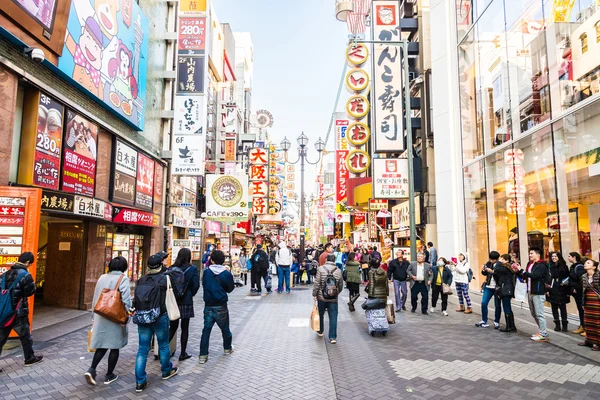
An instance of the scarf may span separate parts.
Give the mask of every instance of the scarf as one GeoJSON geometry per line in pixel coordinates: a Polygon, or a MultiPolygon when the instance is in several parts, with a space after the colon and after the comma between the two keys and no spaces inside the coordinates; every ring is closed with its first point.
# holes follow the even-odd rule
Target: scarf
{"type": "Polygon", "coordinates": [[[99,71],[92,66],[84,55],[79,45],[76,46],[75,54],[73,58],[75,63],[85,68],[90,76],[96,88],[100,87],[99,86],[100,80],[100,75],[99,71]]]}
{"type": "Polygon", "coordinates": [[[594,291],[596,295],[600,298],[600,291],[598,290],[600,287],[600,272],[596,271],[593,275],[593,282],[591,283],[589,282],[587,272],[586,274],[582,276],[583,291],[584,293],[588,290],[590,290],[594,291]]]}

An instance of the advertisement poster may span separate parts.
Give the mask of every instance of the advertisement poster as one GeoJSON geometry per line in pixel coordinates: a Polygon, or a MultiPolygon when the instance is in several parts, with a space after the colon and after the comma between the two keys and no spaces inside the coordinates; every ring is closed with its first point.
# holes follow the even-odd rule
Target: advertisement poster
{"type": "Polygon", "coordinates": [[[205,58],[204,56],[186,56],[178,55],[177,60],[177,94],[200,94],[204,93],[204,80],[205,58]]]}
{"type": "Polygon", "coordinates": [[[88,196],[94,196],[97,151],[98,126],[85,119],[71,110],[67,110],[67,114],[64,146],[63,175],[62,190],[69,193],[82,194],[88,196]]]}
{"type": "Polygon", "coordinates": [[[200,54],[205,50],[206,44],[206,17],[180,17],[179,20],[178,49],[179,53],[183,51],[187,54],[200,54]]]}
{"type": "Polygon", "coordinates": [[[206,177],[206,207],[207,219],[212,220],[226,222],[239,222],[248,220],[248,175],[224,175],[208,174],[206,177]]]}
{"type": "Polygon", "coordinates": [[[139,153],[138,158],[138,166],[136,186],[136,205],[141,207],[152,208],[154,181],[154,174],[155,168],[153,160],[139,153]]]}
{"type": "Polygon", "coordinates": [[[408,186],[408,159],[382,159],[378,158],[372,160],[373,168],[373,199],[394,199],[407,198],[409,193],[408,186]]]}
{"type": "Polygon", "coordinates": [[[148,55],[148,41],[149,23],[136,1],[94,0],[72,0],[67,26],[67,31],[62,54],[58,61],[58,67],[63,74],[94,96],[100,99],[114,112],[142,131],[144,124],[144,113],[146,90],[148,55]]]}
{"type": "Polygon", "coordinates": [[[40,92],[40,99],[38,107],[38,112],[36,132],[35,163],[34,162],[33,184],[42,187],[57,190],[59,186],[59,178],[63,120],[63,114],[64,110],[62,105],[52,98],[40,92]]]}
{"type": "Polygon", "coordinates": [[[136,179],[133,177],[123,173],[119,172],[115,172],[114,178],[113,197],[113,201],[132,205],[134,204],[135,194],[136,179]]]}
{"type": "Polygon", "coordinates": [[[162,198],[163,194],[163,185],[164,181],[163,168],[158,162],[155,163],[154,180],[154,202],[155,206],[158,204],[162,204],[163,200],[162,198]]]}
{"type": "Polygon", "coordinates": [[[136,210],[120,207],[113,207],[113,222],[117,223],[139,225],[152,227],[157,225],[158,227],[159,217],[149,212],[142,211],[136,210]]]}
{"type": "Polygon", "coordinates": [[[38,22],[50,33],[53,31],[54,21],[56,10],[58,0],[44,0],[40,1],[24,0],[12,0],[12,1],[38,22]]]}
{"type": "Polygon", "coordinates": [[[177,95],[175,99],[173,134],[176,135],[203,134],[204,120],[205,120],[206,110],[203,96],[189,95],[177,95]]]}
{"type": "Polygon", "coordinates": [[[346,161],[348,154],[348,150],[336,150],[335,154],[336,156],[336,175],[337,173],[336,182],[336,202],[339,203],[347,198],[347,182],[350,176],[350,175],[346,161]]]}
{"type": "Polygon", "coordinates": [[[136,177],[137,173],[137,164],[138,152],[131,147],[117,140],[116,144],[116,148],[115,167],[116,171],[122,172],[132,177],[136,177]]]}
{"type": "Polygon", "coordinates": [[[171,171],[172,175],[181,175],[196,176],[204,174],[204,161],[205,143],[202,135],[183,135],[177,136],[173,135],[173,146],[172,167],[171,171]]]}

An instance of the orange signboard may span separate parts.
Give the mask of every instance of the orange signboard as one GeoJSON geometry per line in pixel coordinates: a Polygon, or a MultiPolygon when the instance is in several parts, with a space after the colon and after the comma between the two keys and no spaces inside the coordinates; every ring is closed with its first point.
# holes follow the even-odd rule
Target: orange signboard
{"type": "MultiPolygon", "coordinates": [[[[40,219],[41,199],[41,189],[0,186],[0,254],[0,276],[10,269],[17,260],[20,254],[28,251],[37,256],[40,219]]],[[[29,319],[31,325],[34,306],[33,297],[29,301],[29,319]]],[[[28,268],[35,282],[36,275],[36,262],[28,268]]],[[[10,337],[16,337],[16,333],[12,332],[10,337]]]]}
{"type": "Polygon", "coordinates": [[[225,142],[225,160],[228,161],[235,161],[236,155],[236,147],[235,149],[236,140],[234,139],[227,139],[225,142]]]}

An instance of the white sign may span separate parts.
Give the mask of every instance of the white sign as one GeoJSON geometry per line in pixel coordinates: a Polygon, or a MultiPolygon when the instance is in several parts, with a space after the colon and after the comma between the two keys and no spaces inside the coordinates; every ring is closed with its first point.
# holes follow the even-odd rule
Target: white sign
{"type": "Polygon", "coordinates": [[[116,154],[115,167],[117,171],[121,172],[133,177],[137,177],[137,162],[138,152],[131,147],[117,140],[116,149],[116,154]]]}
{"type": "Polygon", "coordinates": [[[408,177],[408,159],[385,159],[377,158],[372,160],[373,172],[373,199],[395,199],[408,198],[409,193],[408,186],[409,182],[408,177]]]}
{"type": "Polygon", "coordinates": [[[338,212],[340,213],[336,213],[336,223],[350,223],[351,218],[350,217],[350,213],[346,212],[338,212]]]}
{"type": "Polygon", "coordinates": [[[205,135],[196,134],[194,135],[173,135],[172,158],[172,175],[200,176],[204,174],[205,142],[205,135]]]}
{"type": "Polygon", "coordinates": [[[83,196],[75,196],[74,201],[73,210],[74,214],[94,217],[102,219],[106,219],[107,215],[105,215],[106,203],[103,201],[83,196]]]}
{"type": "MultiPolygon", "coordinates": [[[[404,150],[403,129],[403,114],[402,109],[403,95],[402,78],[403,72],[401,50],[400,45],[390,45],[374,44],[373,63],[372,89],[373,93],[372,111],[373,115],[372,133],[375,144],[375,152],[398,152],[404,150]]],[[[400,17],[399,13],[400,1],[377,1],[373,1],[372,20],[373,37],[381,41],[399,41],[400,37],[400,17]]]]}
{"type": "MultiPolygon", "coordinates": [[[[392,208],[392,229],[407,229],[407,233],[410,225],[409,222],[409,203],[410,202],[406,201],[397,205],[392,208]]],[[[421,223],[420,218],[420,196],[416,195],[413,199],[413,201],[415,212],[415,224],[419,225],[421,223]]]]}
{"type": "Polygon", "coordinates": [[[191,248],[191,241],[188,239],[173,239],[172,244],[172,261],[175,261],[179,252],[182,248],[191,248]]]}
{"type": "Polygon", "coordinates": [[[226,222],[240,222],[248,220],[248,175],[226,175],[206,174],[206,207],[207,219],[212,220],[226,222]]]}
{"type": "Polygon", "coordinates": [[[204,101],[204,96],[178,95],[175,98],[174,120],[173,135],[175,136],[195,134],[202,135],[204,131],[204,118],[205,114],[204,101]]]}

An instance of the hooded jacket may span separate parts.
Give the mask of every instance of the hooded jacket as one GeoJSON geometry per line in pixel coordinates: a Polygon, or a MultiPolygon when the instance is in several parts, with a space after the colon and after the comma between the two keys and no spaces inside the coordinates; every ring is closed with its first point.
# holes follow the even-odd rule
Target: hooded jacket
{"type": "Polygon", "coordinates": [[[468,260],[467,254],[463,252],[458,253],[464,256],[464,261],[459,261],[454,268],[454,279],[455,283],[462,283],[469,284],[468,276],[468,272],[470,267],[468,260]]]}
{"type": "Polygon", "coordinates": [[[293,264],[293,259],[291,250],[288,249],[286,243],[282,241],[279,245],[279,250],[277,251],[276,258],[276,264],[279,266],[283,266],[288,267],[293,264]]]}
{"type": "Polygon", "coordinates": [[[232,274],[222,265],[212,265],[204,271],[202,282],[204,290],[203,297],[206,307],[226,306],[228,301],[228,296],[227,294],[232,292],[234,288],[234,283],[232,274]]]}
{"type": "Polygon", "coordinates": [[[22,263],[16,262],[5,274],[5,288],[8,289],[16,278],[20,275],[19,283],[17,283],[10,293],[13,307],[15,307],[19,304],[18,309],[16,309],[18,317],[26,316],[29,314],[28,303],[28,297],[32,296],[36,291],[36,287],[31,274],[28,271],[28,267],[22,263]]]}

